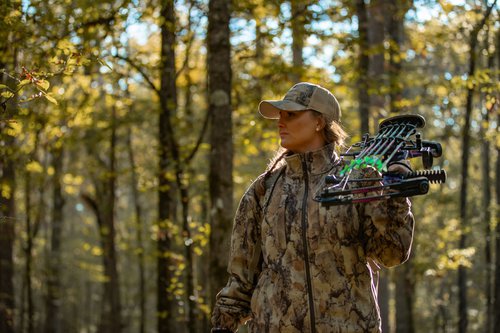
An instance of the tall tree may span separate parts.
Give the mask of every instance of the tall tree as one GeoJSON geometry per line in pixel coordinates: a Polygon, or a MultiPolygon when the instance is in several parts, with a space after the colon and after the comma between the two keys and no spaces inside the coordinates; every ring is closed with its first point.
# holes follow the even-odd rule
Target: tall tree
{"type": "Polygon", "coordinates": [[[290,19],[292,31],[292,61],[293,65],[291,77],[293,83],[298,83],[301,79],[301,75],[304,71],[303,67],[304,63],[303,54],[304,42],[306,38],[306,24],[308,20],[308,12],[307,3],[302,0],[291,0],[291,19],[290,19]]]}
{"type": "Polygon", "coordinates": [[[62,140],[58,140],[53,145],[51,150],[53,174],[52,177],[52,206],[51,221],[50,244],[48,264],[47,292],[46,303],[45,333],[63,333],[62,318],[62,294],[63,290],[62,285],[62,273],[61,269],[62,263],[62,258],[61,247],[62,243],[63,211],[65,201],[62,188],[62,179],[64,154],[64,150],[62,140]]]}
{"type": "MultiPolygon", "coordinates": [[[[494,266],[495,268],[494,282],[493,311],[492,317],[493,321],[492,325],[494,329],[494,333],[500,333],[500,223],[497,222],[494,235],[495,235],[495,253],[496,253],[494,266]]],[[[497,143],[496,151],[497,155],[496,162],[496,177],[495,182],[496,204],[497,207],[500,207],[500,147],[497,143]]],[[[500,221],[500,211],[498,208],[495,213],[496,215],[496,221],[500,221]]],[[[497,119],[497,125],[500,120],[500,113],[497,119]]]]}
{"type": "Polygon", "coordinates": [[[370,100],[368,88],[369,56],[369,52],[368,25],[369,27],[367,8],[364,0],[356,0],[356,11],[358,19],[358,77],[357,81],[358,107],[359,117],[361,125],[360,130],[362,135],[369,132],[370,104],[370,100]]]}
{"type": "MultiPolygon", "coordinates": [[[[115,216],[116,194],[116,180],[117,176],[116,163],[117,126],[116,122],[116,108],[112,106],[109,130],[109,154],[105,160],[99,158],[99,153],[95,145],[89,144],[90,155],[98,157],[104,170],[98,170],[99,174],[94,175],[93,179],[96,195],[92,196],[85,192],[82,197],[92,210],[96,217],[102,249],[102,256],[105,279],[103,285],[103,300],[99,332],[103,333],[108,332],[121,332],[123,325],[121,317],[121,305],[120,284],[117,266],[116,233],[115,216]]],[[[93,137],[92,131],[89,131],[89,138],[93,137]]]]}
{"type": "MultiPolygon", "coordinates": [[[[384,78],[385,70],[385,52],[384,48],[385,34],[385,21],[387,12],[384,0],[371,1],[367,9],[369,29],[368,30],[368,39],[369,43],[368,52],[369,57],[368,70],[368,86],[370,118],[378,119],[385,116],[385,87],[386,83],[384,78]]],[[[390,328],[389,312],[390,294],[389,285],[390,275],[387,269],[381,268],[379,272],[379,279],[377,291],[378,293],[378,302],[380,310],[382,323],[382,332],[389,332],[390,328]]],[[[375,124],[379,123],[376,120],[375,124]]]]}
{"type": "MultiPolygon", "coordinates": [[[[489,104],[489,100],[493,97],[486,93],[481,93],[481,102],[484,106],[482,112],[482,117],[481,122],[483,125],[480,132],[482,144],[481,142],[482,186],[482,196],[483,194],[482,206],[485,235],[484,253],[485,257],[485,284],[486,306],[486,310],[485,333],[491,333],[493,328],[493,295],[492,274],[493,270],[492,253],[492,240],[494,240],[494,235],[491,230],[492,200],[492,185],[490,172],[491,170],[491,143],[488,137],[488,129],[491,121],[490,116],[496,106],[496,102],[489,104]]],[[[487,59],[487,69],[493,72],[495,64],[495,52],[489,52],[487,59]]],[[[487,45],[491,42],[489,37],[483,42],[487,45]]],[[[488,49],[488,47],[483,46],[484,49],[488,49]]]]}
{"type": "MultiPolygon", "coordinates": [[[[460,194],[460,225],[461,233],[459,243],[459,249],[465,249],[467,242],[467,229],[469,226],[468,222],[467,209],[468,183],[469,173],[468,169],[470,154],[470,126],[473,104],[473,99],[475,88],[473,85],[468,85],[464,123],[462,133],[461,181],[460,194]]],[[[459,291],[458,314],[459,318],[458,327],[458,332],[463,333],[467,332],[468,320],[467,307],[468,309],[467,294],[467,273],[465,265],[460,265],[458,269],[458,285],[459,291]]],[[[487,8],[481,21],[476,24],[470,34],[469,39],[469,66],[467,74],[468,78],[472,79],[476,71],[476,63],[477,59],[476,48],[478,41],[478,35],[480,31],[486,23],[496,2],[496,0],[487,8]]]]}
{"type": "MultiPolygon", "coordinates": [[[[16,141],[14,137],[8,134],[17,112],[17,104],[11,99],[7,101],[3,100],[0,109],[0,232],[0,332],[14,333],[14,317],[15,309],[13,280],[14,276],[14,260],[13,255],[14,251],[16,208],[15,200],[16,182],[15,163],[16,141]]],[[[4,19],[0,24],[0,68],[8,72],[14,70],[17,65],[17,51],[13,42],[15,27],[4,19]]],[[[0,6],[0,17],[7,17],[13,12],[20,8],[20,4],[12,1],[4,1],[0,6]]],[[[14,90],[17,82],[3,72],[0,82],[14,90]]]]}
{"type": "Polygon", "coordinates": [[[159,151],[159,162],[158,219],[157,252],[158,250],[157,269],[157,328],[159,333],[173,332],[173,317],[176,312],[173,297],[168,291],[172,277],[171,264],[172,239],[171,224],[175,219],[175,200],[174,196],[175,184],[170,176],[172,165],[172,149],[175,145],[173,130],[170,120],[177,108],[176,72],[175,65],[176,56],[175,51],[176,37],[175,32],[176,22],[175,17],[174,0],[161,0],[161,49],[160,57],[161,61],[160,84],[160,106],[158,147],[159,151]]]}
{"type": "Polygon", "coordinates": [[[390,99],[390,111],[396,113],[401,112],[401,107],[400,103],[403,97],[402,94],[403,92],[401,79],[402,61],[402,47],[404,39],[404,18],[412,2],[408,0],[401,1],[389,0],[387,8],[389,15],[389,17],[387,29],[390,35],[389,44],[389,77],[390,99]]]}
{"type": "Polygon", "coordinates": [[[369,51],[369,64],[368,73],[369,83],[368,90],[370,98],[370,115],[378,119],[385,116],[386,85],[385,78],[385,50],[384,45],[385,37],[385,24],[387,12],[386,7],[386,0],[376,0],[369,3],[368,10],[368,19],[369,27],[368,31],[369,51]]]}
{"type": "MultiPolygon", "coordinates": [[[[495,218],[497,222],[496,226],[494,232],[495,251],[494,274],[493,296],[492,315],[493,320],[492,325],[494,333],[500,333],[500,223],[498,223],[500,220],[500,201],[500,145],[497,139],[496,144],[495,189],[496,205],[495,218]]],[[[497,80],[500,81],[500,30],[497,30],[496,41],[495,43],[496,47],[497,76],[497,80]]],[[[499,136],[500,128],[498,125],[500,122],[500,112],[498,112],[499,107],[498,102],[499,97],[497,91],[497,103],[496,107],[497,111],[497,126],[496,131],[499,136]]]]}
{"type": "Polygon", "coordinates": [[[213,303],[216,292],[227,282],[226,268],[229,251],[229,239],[233,216],[233,152],[231,96],[231,77],[230,36],[229,22],[231,13],[229,0],[209,0],[209,6],[207,40],[208,46],[208,92],[210,119],[210,145],[211,143],[209,178],[210,208],[210,219],[211,227],[209,256],[210,296],[213,303]]]}
{"type": "MultiPolygon", "coordinates": [[[[399,103],[403,97],[401,74],[403,70],[402,61],[403,46],[406,38],[405,27],[405,16],[411,5],[411,1],[395,1],[389,0],[385,2],[385,9],[387,13],[387,21],[386,30],[388,31],[389,49],[389,90],[390,112],[396,113],[402,110],[399,103]]],[[[408,261],[403,266],[396,268],[394,273],[396,286],[395,301],[396,318],[395,322],[396,326],[396,332],[401,333],[412,333],[416,330],[413,312],[415,288],[413,276],[414,275],[413,260],[415,253],[415,248],[413,254],[408,261]]]]}

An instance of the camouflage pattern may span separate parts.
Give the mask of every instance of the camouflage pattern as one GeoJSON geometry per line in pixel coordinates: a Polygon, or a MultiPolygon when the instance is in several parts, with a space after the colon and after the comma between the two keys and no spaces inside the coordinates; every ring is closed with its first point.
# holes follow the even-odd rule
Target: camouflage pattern
{"type": "MultiPolygon", "coordinates": [[[[248,189],[241,200],[234,222],[228,271],[230,275],[228,283],[218,294],[212,316],[213,327],[225,328],[235,331],[240,324],[247,322],[250,332],[300,332],[380,332],[381,325],[376,296],[376,268],[378,264],[389,267],[403,263],[409,256],[412,240],[414,222],[409,200],[405,198],[397,198],[360,204],[333,206],[327,209],[312,199],[323,188],[325,176],[332,172],[338,173],[343,167],[331,145],[318,151],[288,156],[281,174],[271,191],[261,175],[248,189]]],[[[374,170],[355,171],[357,177],[373,177],[374,170]]]]}

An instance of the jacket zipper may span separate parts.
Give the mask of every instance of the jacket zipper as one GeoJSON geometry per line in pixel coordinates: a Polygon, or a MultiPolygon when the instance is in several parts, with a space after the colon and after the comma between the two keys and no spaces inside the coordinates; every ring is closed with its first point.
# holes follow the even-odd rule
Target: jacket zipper
{"type": "Polygon", "coordinates": [[[305,185],[303,202],[302,207],[302,238],[304,250],[304,258],[306,274],[306,282],[307,286],[310,316],[311,333],[315,333],[315,318],[314,303],[312,283],[311,276],[309,258],[307,236],[307,203],[309,188],[308,190],[309,185],[308,182],[309,182],[307,168],[307,164],[304,156],[302,159],[302,164],[304,176],[304,181],[305,185]]]}

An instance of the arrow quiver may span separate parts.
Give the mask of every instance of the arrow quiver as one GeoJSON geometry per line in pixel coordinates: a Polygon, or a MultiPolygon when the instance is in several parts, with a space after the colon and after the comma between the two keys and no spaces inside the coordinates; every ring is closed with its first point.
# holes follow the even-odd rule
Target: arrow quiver
{"type": "Polygon", "coordinates": [[[362,141],[351,146],[345,153],[341,154],[343,159],[350,158],[338,175],[328,175],[325,180],[326,186],[315,199],[325,206],[362,202],[366,202],[394,197],[409,197],[428,193],[430,183],[444,183],[446,179],[446,172],[442,169],[432,169],[434,158],[442,156],[442,148],[439,142],[422,140],[421,135],[416,130],[425,127],[425,118],[420,115],[400,115],[383,120],[379,125],[379,133],[374,137],[370,137],[368,133],[363,136],[362,141]],[[422,163],[425,170],[415,171],[410,171],[405,174],[387,172],[388,165],[418,157],[422,158],[422,163]],[[352,171],[370,167],[378,171],[382,176],[378,178],[365,178],[359,179],[351,178],[352,171]],[[377,184],[369,186],[352,186],[358,182],[377,184]]]}

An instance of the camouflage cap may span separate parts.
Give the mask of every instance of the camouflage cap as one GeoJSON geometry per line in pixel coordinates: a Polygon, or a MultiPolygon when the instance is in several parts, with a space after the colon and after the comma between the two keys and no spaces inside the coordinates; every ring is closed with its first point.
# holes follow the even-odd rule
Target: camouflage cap
{"type": "Polygon", "coordinates": [[[283,100],[264,100],[259,105],[259,112],[264,118],[273,119],[279,119],[279,111],[297,111],[314,110],[325,115],[328,121],[339,121],[341,114],[340,106],[334,95],[326,89],[318,85],[306,82],[302,82],[293,86],[286,94],[283,100]]]}

